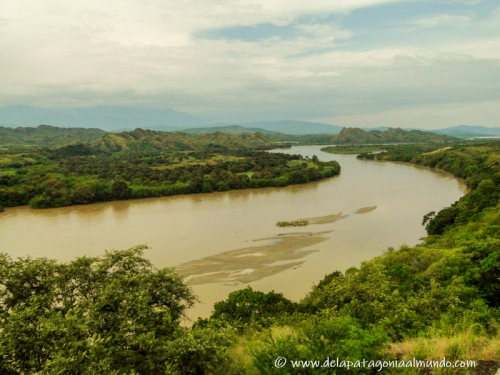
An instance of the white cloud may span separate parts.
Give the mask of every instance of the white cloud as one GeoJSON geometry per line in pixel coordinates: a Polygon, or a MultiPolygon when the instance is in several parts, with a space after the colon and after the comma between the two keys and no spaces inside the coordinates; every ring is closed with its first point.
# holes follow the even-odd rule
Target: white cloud
{"type": "Polygon", "coordinates": [[[447,14],[441,14],[437,15],[429,16],[417,19],[411,22],[411,31],[419,29],[423,29],[436,27],[441,26],[457,26],[459,27],[471,21],[471,18],[468,16],[455,15],[447,14]]]}
{"type": "Polygon", "coordinates": [[[105,40],[127,45],[146,45],[175,46],[188,44],[193,33],[200,30],[238,25],[253,25],[261,23],[288,24],[297,17],[309,14],[321,15],[344,12],[363,7],[405,0],[318,0],[310,2],[294,0],[207,0],[173,1],[151,0],[126,0],[122,1],[112,0],[104,2],[99,0],[75,1],[53,0],[40,1],[28,0],[21,0],[7,4],[2,7],[3,16],[16,22],[20,26],[13,32],[26,35],[36,32],[35,38],[40,39],[63,30],[67,33],[60,33],[59,38],[72,37],[74,33],[83,33],[92,39],[105,40]]]}
{"type": "MultiPolygon", "coordinates": [[[[374,107],[385,108],[429,100],[453,101],[460,92],[471,98],[493,92],[498,83],[498,62],[500,58],[500,39],[489,38],[435,45],[430,41],[400,46],[396,44],[362,49],[347,48],[355,42],[353,32],[332,24],[300,24],[295,26],[301,35],[293,40],[276,37],[255,41],[197,39],[192,36],[201,30],[263,23],[286,24],[312,14],[323,19],[326,15],[393,1],[389,0],[322,0],[307,2],[292,0],[188,0],[181,2],[158,0],[113,0],[107,1],[19,0],[3,6],[0,24],[0,105],[17,104],[32,104],[42,106],[65,106],[103,104],[143,104],[189,111],[200,116],[226,114],[232,118],[301,116],[312,111],[324,114],[373,111],[374,107]]],[[[427,28],[455,22],[472,23],[471,19],[463,16],[441,15],[416,20],[414,27],[427,28]]]]}

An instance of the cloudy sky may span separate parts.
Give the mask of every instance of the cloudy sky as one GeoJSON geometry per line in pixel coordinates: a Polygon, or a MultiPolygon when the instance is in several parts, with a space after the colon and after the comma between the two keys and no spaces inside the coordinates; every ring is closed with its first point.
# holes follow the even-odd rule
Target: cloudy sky
{"type": "Polygon", "coordinates": [[[318,121],[344,126],[390,126],[434,128],[464,124],[473,125],[500,126],[500,4],[497,0],[126,0],[17,0],[3,3],[0,15],[0,106],[25,105],[46,108],[76,107],[100,105],[120,105],[136,107],[171,108],[215,121],[236,122],[292,119],[318,121]]]}

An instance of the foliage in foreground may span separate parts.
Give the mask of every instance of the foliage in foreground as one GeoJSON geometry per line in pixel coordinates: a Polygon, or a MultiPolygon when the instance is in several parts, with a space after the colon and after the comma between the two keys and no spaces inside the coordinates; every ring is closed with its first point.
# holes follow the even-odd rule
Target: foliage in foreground
{"type": "Polygon", "coordinates": [[[225,330],[190,330],[181,328],[179,324],[185,310],[196,301],[188,287],[183,284],[181,278],[169,269],[156,270],[143,256],[144,247],[137,247],[130,250],[107,252],[105,256],[93,258],[84,257],[66,264],[44,259],[22,259],[14,261],[4,254],[0,259],[0,374],[66,373],[81,374],[162,374],[200,374],[222,365],[225,360],[223,354],[230,336],[225,330]]]}

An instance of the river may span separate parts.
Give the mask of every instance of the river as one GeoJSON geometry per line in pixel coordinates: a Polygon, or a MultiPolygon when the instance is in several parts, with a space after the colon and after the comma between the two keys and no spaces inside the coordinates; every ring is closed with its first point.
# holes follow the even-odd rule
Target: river
{"type": "Polygon", "coordinates": [[[401,163],[361,161],[354,155],[336,155],[320,152],[320,146],[296,146],[291,149],[277,151],[311,156],[316,155],[323,161],[337,160],[342,168],[340,176],[317,182],[280,188],[271,188],[103,203],[46,210],[34,210],[27,207],[8,209],[0,215],[0,250],[16,257],[46,257],[66,261],[85,255],[94,256],[103,254],[105,249],[124,249],[146,243],[150,248],[144,254],[158,267],[176,267],[201,300],[188,314],[193,318],[209,315],[214,302],[224,299],[230,292],[249,285],[264,292],[275,290],[294,300],[302,298],[325,274],[355,266],[380,254],[389,246],[398,247],[402,244],[416,245],[426,233],[421,224],[423,215],[431,211],[438,211],[459,199],[465,192],[464,184],[447,173],[401,163]],[[309,218],[314,224],[303,227],[281,228],[276,226],[276,222],[309,218]]]}

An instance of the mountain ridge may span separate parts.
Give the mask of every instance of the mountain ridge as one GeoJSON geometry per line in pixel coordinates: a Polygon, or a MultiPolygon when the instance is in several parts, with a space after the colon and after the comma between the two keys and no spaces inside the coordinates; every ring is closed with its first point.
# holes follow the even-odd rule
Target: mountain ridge
{"type": "Polygon", "coordinates": [[[192,135],[179,132],[165,132],[138,128],[130,132],[112,133],[108,133],[99,139],[90,144],[92,149],[96,151],[108,153],[132,151],[142,151],[146,150],[155,151],[164,150],[180,151],[189,151],[194,150],[199,147],[222,147],[230,149],[240,148],[267,149],[274,147],[276,143],[260,132],[235,135],[231,135],[220,132],[209,134],[192,135]]]}
{"type": "Polygon", "coordinates": [[[42,124],[49,124],[54,126],[75,127],[80,127],[84,128],[95,127],[108,131],[112,131],[116,129],[130,127],[134,128],[139,127],[167,127],[171,128],[180,127],[192,127],[202,125],[204,121],[187,113],[176,111],[172,109],[160,109],[138,108],[115,106],[103,106],[83,108],[59,108],[49,109],[37,108],[26,106],[9,106],[0,108],[0,123],[7,124],[16,124],[20,126],[36,126],[42,124]]]}

